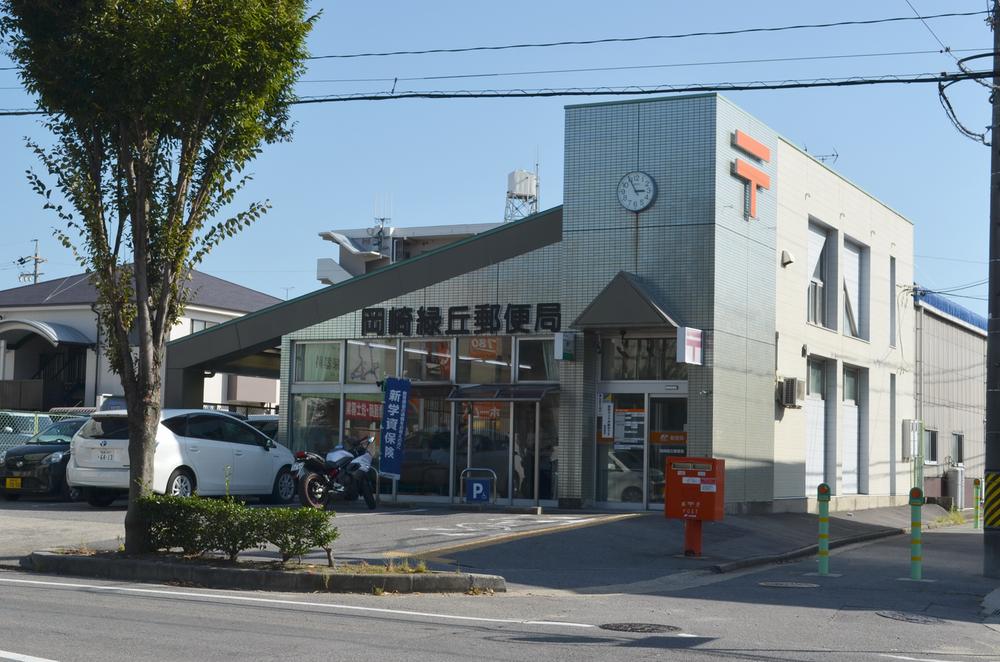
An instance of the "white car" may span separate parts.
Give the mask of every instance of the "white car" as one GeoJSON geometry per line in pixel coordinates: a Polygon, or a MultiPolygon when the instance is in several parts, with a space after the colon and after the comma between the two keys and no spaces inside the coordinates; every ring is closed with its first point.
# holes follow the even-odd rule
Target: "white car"
{"type": "MultiPolygon", "coordinates": [[[[294,458],[291,452],[243,422],[225,413],[202,410],[166,410],[162,411],[157,433],[152,488],[155,493],[188,496],[196,492],[201,495],[254,495],[276,503],[289,503],[296,494],[295,478],[289,471],[294,458]]],[[[80,489],[85,499],[93,506],[107,506],[120,496],[127,495],[129,484],[128,426],[125,411],[107,411],[94,413],[73,438],[67,472],[68,484],[80,489]]]]}

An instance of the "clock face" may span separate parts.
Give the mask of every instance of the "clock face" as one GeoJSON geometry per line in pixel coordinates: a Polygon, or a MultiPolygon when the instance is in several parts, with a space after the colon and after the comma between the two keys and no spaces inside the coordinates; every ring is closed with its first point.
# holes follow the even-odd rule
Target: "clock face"
{"type": "Polygon", "coordinates": [[[617,194],[619,201],[624,208],[633,212],[638,212],[647,208],[653,203],[656,193],[655,181],[648,174],[638,171],[633,171],[623,176],[617,187],[617,194]]]}

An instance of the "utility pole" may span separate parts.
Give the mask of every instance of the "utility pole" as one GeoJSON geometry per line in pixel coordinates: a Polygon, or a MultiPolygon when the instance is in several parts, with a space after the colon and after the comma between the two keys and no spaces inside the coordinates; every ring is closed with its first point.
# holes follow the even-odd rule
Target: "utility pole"
{"type": "Polygon", "coordinates": [[[985,479],[986,486],[984,516],[984,523],[993,512],[992,526],[984,524],[984,576],[1000,579],[1000,494],[1000,93],[1000,5],[994,0],[990,22],[993,35],[993,71],[991,100],[992,114],[990,137],[991,166],[990,187],[989,284],[987,359],[986,428],[985,449],[985,479]]]}
{"type": "Polygon", "coordinates": [[[39,265],[47,261],[45,258],[40,257],[38,247],[39,243],[39,239],[34,239],[35,248],[33,256],[25,256],[17,259],[15,263],[22,267],[32,261],[33,265],[33,273],[21,273],[18,277],[23,282],[31,279],[33,284],[37,284],[40,275],[44,275],[39,270],[39,265]]]}

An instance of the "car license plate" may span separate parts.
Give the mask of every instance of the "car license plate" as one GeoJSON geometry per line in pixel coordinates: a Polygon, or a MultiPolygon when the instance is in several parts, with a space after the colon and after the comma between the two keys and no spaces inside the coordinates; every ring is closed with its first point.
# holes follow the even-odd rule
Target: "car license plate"
{"type": "Polygon", "coordinates": [[[13,478],[9,477],[5,479],[5,488],[10,489],[21,489],[22,485],[22,478],[13,478]]]}
{"type": "Polygon", "coordinates": [[[114,461],[114,450],[98,450],[98,461],[107,461],[109,462],[114,461]]]}
{"type": "Polygon", "coordinates": [[[291,473],[301,475],[303,469],[304,463],[299,461],[300,462],[294,462],[291,466],[291,470],[290,468],[291,473]]]}

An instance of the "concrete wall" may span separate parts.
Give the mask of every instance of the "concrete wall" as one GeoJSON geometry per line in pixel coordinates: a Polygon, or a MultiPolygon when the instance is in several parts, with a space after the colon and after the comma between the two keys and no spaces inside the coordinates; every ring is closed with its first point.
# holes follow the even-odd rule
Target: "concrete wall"
{"type": "MultiPolygon", "coordinates": [[[[901,501],[909,488],[909,465],[901,459],[901,419],[913,417],[914,345],[910,331],[915,324],[912,303],[899,286],[913,283],[913,227],[910,222],[785,140],[778,141],[778,187],[777,242],[773,256],[777,297],[777,378],[792,377],[807,379],[806,355],[824,359],[831,373],[827,413],[827,435],[833,450],[827,466],[826,478],[837,495],[842,494],[842,454],[838,416],[843,395],[843,369],[846,364],[860,368],[867,376],[867,393],[861,393],[865,404],[861,415],[862,457],[868,457],[860,488],[869,494],[842,500],[843,507],[864,507],[901,501]],[[830,228],[835,250],[833,268],[826,285],[836,315],[831,329],[808,323],[806,306],[809,281],[807,237],[810,219],[830,228]],[[843,271],[840,267],[845,237],[867,247],[869,254],[869,275],[862,282],[863,297],[868,299],[868,339],[858,339],[844,332],[843,271]],[[896,374],[895,421],[891,420],[890,378],[896,374]],[[893,292],[889,279],[890,256],[895,257],[897,287],[893,292]],[[896,308],[897,337],[890,338],[891,309],[896,308]],[[788,251],[795,261],[784,268],[780,263],[781,251],[788,251]],[[899,495],[897,500],[876,497],[899,495]]],[[[805,479],[806,410],[775,408],[774,483],[775,498],[788,501],[776,507],[795,510],[806,508],[805,479]]]]}

